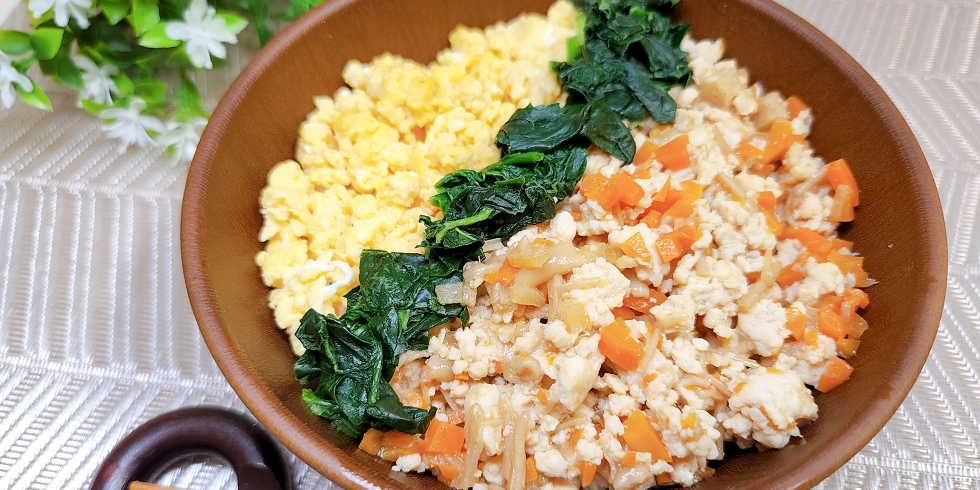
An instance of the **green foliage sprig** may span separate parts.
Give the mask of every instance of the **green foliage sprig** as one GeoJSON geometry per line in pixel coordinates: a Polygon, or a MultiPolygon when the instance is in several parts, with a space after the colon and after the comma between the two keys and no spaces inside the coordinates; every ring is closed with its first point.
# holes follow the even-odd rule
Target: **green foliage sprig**
{"type": "Polygon", "coordinates": [[[292,0],[283,12],[271,12],[265,0],[27,0],[27,6],[32,18],[32,31],[0,30],[0,106],[7,110],[15,103],[14,93],[27,105],[51,111],[51,103],[41,86],[27,73],[35,64],[44,76],[77,91],[79,105],[102,120],[105,132],[119,142],[119,150],[132,146],[164,146],[174,157],[174,161],[190,161],[208,116],[192,76],[195,71],[212,69],[221,65],[227,55],[227,45],[237,43],[239,34],[251,23],[263,45],[274,35],[273,22],[295,19],[324,0],[292,0]]]}

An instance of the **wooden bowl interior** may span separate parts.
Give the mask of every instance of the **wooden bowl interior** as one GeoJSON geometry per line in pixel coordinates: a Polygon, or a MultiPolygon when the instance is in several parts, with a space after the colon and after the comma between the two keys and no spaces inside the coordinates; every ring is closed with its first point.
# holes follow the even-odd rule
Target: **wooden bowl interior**
{"type": "MultiPolygon", "coordinates": [[[[313,97],[333,94],[343,83],[340,72],[349,59],[367,61],[387,51],[426,63],[448,45],[447,34],[458,24],[483,27],[527,11],[546,12],[551,0],[476,2],[441,0],[333,0],[297,22],[258,55],[226,94],[205,131],[188,177],[182,217],[182,259],[191,302],[203,334],[220,368],[256,417],[284,444],[314,468],[346,488],[412,488],[439,484],[433,478],[390,472],[390,464],[358,451],[355,443],[306,409],[291,371],[295,359],[283,334],[276,328],[254,257],[260,250],[258,197],[272,165],[293,157],[298,127],[313,108],[313,97]]],[[[874,81],[838,47],[798,17],[766,0],[729,1],[684,0],[675,12],[680,19],[693,24],[696,38],[725,38],[727,57],[734,57],[768,88],[801,97],[816,113],[812,144],[824,159],[847,158],[862,189],[856,221],[842,230],[866,259],[865,267],[880,284],[868,289],[873,304],[865,315],[871,325],[853,362],[856,370],[851,380],[829,394],[817,395],[820,419],[802,430],[806,441],[778,451],[740,453],[720,464],[716,475],[697,484],[694,488],[788,488],[815,484],[849,459],[882,427],[907,394],[925,360],[936,331],[945,288],[946,244],[938,197],[928,166],[904,120],[874,81]]]]}

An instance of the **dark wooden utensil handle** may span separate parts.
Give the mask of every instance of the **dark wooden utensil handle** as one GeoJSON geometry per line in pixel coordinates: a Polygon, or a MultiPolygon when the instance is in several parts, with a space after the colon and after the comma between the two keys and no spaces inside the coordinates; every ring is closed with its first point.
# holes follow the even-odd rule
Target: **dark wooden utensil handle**
{"type": "Polygon", "coordinates": [[[152,481],[171,464],[184,457],[196,454],[215,455],[225,460],[234,468],[240,490],[292,490],[292,485],[288,471],[276,446],[266,432],[255,422],[223,408],[209,407],[191,407],[163,414],[147,422],[125,437],[107,457],[93,480],[92,490],[125,490],[131,481],[152,481]]]}

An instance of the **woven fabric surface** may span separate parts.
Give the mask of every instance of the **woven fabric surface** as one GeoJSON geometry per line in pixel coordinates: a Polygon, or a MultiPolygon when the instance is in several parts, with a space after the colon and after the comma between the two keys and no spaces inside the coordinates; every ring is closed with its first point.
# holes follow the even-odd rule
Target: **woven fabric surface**
{"type": "MultiPolygon", "coordinates": [[[[186,296],[179,258],[179,215],[186,168],[170,166],[158,148],[117,154],[114,142],[103,135],[99,122],[77,107],[69,90],[49,87],[54,112],[37,111],[19,103],[0,113],[0,489],[86,489],[103,458],[124,435],[154,416],[183,406],[218,405],[248,413],[215,365],[199,333],[186,296]]],[[[832,37],[870,72],[900,109],[916,135],[931,166],[944,207],[949,246],[950,265],[946,306],[933,351],[909,396],[884,429],[848,463],[817,487],[824,489],[884,489],[901,488],[980,489],[980,229],[976,228],[980,181],[980,57],[977,51],[980,3],[963,0],[781,0],[782,4],[832,37]]],[[[182,462],[160,482],[190,489],[235,489],[234,475],[218,462],[200,457],[182,462]]],[[[229,66],[200,79],[203,94],[212,107],[257,46],[248,40],[230,52],[229,66]]],[[[286,451],[297,489],[338,488],[286,451]]],[[[28,25],[22,3],[4,23],[7,28],[28,25]]]]}

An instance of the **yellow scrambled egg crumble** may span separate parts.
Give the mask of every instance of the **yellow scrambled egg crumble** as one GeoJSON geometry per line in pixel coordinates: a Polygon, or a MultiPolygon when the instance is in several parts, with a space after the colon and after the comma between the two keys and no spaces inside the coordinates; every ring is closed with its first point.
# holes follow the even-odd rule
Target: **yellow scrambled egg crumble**
{"type": "Polygon", "coordinates": [[[324,314],[343,312],[343,294],[356,285],[358,257],[364,248],[412,252],[421,241],[420,214],[435,216],[438,210],[426,202],[435,192],[434,186],[444,175],[463,168],[479,170],[501,157],[493,142],[497,132],[518,107],[558,102],[562,94],[560,85],[548,67],[549,61],[566,59],[565,40],[574,34],[575,8],[563,0],[552,6],[546,17],[530,14],[483,29],[457,27],[449,36],[450,48],[441,52],[429,67],[387,53],[367,64],[351,61],[343,72],[346,86],[332,96],[315,99],[316,108],[300,127],[295,160],[282,161],[271,170],[259,201],[265,222],[259,236],[267,247],[255,257],[265,284],[272,288],[269,301],[279,327],[287,330],[297,355],[304,350],[293,335],[303,314],[311,307],[324,314]]]}

